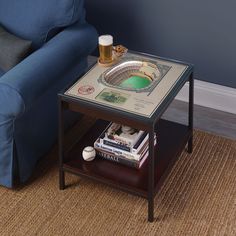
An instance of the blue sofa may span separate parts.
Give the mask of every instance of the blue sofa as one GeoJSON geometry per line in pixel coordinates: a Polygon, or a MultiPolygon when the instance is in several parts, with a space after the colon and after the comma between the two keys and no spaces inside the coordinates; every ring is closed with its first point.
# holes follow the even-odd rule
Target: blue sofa
{"type": "Polygon", "coordinates": [[[46,154],[55,142],[57,137],[57,92],[63,88],[64,86],[84,72],[87,65],[87,57],[95,48],[97,44],[97,31],[85,21],[84,0],[0,0],[0,24],[11,33],[15,34],[19,37],[32,41],[34,52],[9,71],[5,72],[0,69],[0,185],[8,187],[14,187],[15,179],[17,175],[21,182],[25,182],[31,175],[39,158],[46,154]]]}

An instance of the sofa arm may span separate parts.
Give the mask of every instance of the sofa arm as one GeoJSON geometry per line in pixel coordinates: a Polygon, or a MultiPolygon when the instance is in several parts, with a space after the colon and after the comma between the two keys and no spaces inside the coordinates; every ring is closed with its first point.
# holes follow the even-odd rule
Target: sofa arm
{"type": "Polygon", "coordinates": [[[97,44],[97,33],[95,29],[87,23],[82,25],[75,25],[67,28],[54,37],[41,48],[37,50],[16,66],[1,77],[0,78],[0,114],[2,115],[16,117],[20,115],[30,108],[33,103],[48,89],[67,72],[77,64],[81,58],[85,57],[93,51],[97,44]]]}

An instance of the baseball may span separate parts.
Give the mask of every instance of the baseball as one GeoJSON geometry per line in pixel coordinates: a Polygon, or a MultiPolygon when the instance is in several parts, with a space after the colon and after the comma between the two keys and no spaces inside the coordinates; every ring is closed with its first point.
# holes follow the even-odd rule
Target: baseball
{"type": "Polygon", "coordinates": [[[92,146],[88,146],[84,148],[82,154],[84,160],[86,161],[90,161],[94,160],[95,156],[96,156],[96,152],[94,148],[92,146]]]}

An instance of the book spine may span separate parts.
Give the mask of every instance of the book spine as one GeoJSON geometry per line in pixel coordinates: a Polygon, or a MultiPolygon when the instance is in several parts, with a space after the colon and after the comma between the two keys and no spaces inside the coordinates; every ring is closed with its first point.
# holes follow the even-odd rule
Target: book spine
{"type": "Polygon", "coordinates": [[[98,140],[94,143],[94,147],[95,149],[99,148],[112,153],[119,156],[124,156],[124,158],[125,158],[138,161],[140,160],[141,156],[140,154],[133,154],[129,152],[124,151],[114,147],[111,147],[107,145],[101,144],[98,140]]]}
{"type": "MultiPolygon", "coordinates": [[[[103,158],[107,160],[108,160],[122,164],[124,164],[124,165],[138,169],[139,169],[143,166],[147,159],[149,155],[149,152],[147,147],[144,152],[140,161],[138,161],[127,159],[122,156],[118,156],[113,153],[106,151],[105,151],[101,149],[96,149],[98,155],[103,158]]],[[[155,146],[156,144],[156,139],[155,141],[155,146]]]]}
{"type": "Polygon", "coordinates": [[[134,150],[137,150],[140,145],[145,138],[148,134],[147,132],[143,132],[143,133],[139,139],[137,141],[133,147],[134,150]]]}
{"type": "Polygon", "coordinates": [[[137,162],[132,161],[125,159],[122,158],[118,156],[107,153],[101,151],[97,151],[97,154],[104,159],[115,162],[128,166],[134,168],[139,169],[139,163],[137,162]]]}
{"type": "Polygon", "coordinates": [[[142,151],[142,149],[146,144],[147,146],[149,136],[146,132],[145,138],[144,136],[141,142],[137,148],[133,148],[133,152],[132,153],[136,154],[140,152],[141,149],[142,151]]]}
{"type": "MultiPolygon", "coordinates": [[[[124,150],[122,151],[128,152],[135,156],[136,155],[140,155],[145,147],[148,145],[148,135],[147,133],[145,138],[142,138],[142,141],[139,145],[137,149],[133,148],[131,148],[129,149],[119,144],[114,143],[112,142],[107,141],[109,140],[100,139],[100,143],[110,147],[113,147],[119,150],[124,150]]],[[[156,141],[156,136],[155,139],[156,141]]]]}
{"type": "Polygon", "coordinates": [[[113,147],[129,152],[133,154],[138,154],[139,152],[146,143],[148,139],[148,134],[145,132],[140,138],[135,145],[136,146],[130,147],[125,145],[117,142],[117,141],[106,138],[107,137],[100,138],[100,143],[106,145],[113,147]],[[137,144],[138,142],[138,146],[137,144]]]}
{"type": "Polygon", "coordinates": [[[131,148],[127,146],[119,144],[115,142],[109,141],[105,139],[104,139],[102,140],[101,140],[103,144],[113,147],[123,150],[129,152],[131,152],[131,148]]]}

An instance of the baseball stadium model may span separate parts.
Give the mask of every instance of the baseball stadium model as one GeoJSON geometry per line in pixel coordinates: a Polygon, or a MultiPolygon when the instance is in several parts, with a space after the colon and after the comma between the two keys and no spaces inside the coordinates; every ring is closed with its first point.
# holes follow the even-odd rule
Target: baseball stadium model
{"type": "Polygon", "coordinates": [[[169,68],[164,68],[159,65],[153,61],[148,61],[140,60],[133,58],[129,58],[131,59],[126,58],[126,59],[102,73],[98,80],[98,81],[106,86],[120,89],[124,90],[140,92],[151,92],[156,86],[160,81],[169,68]]]}
{"type": "Polygon", "coordinates": [[[98,63],[93,66],[87,73],[68,89],[65,93],[70,96],[110,107],[114,107],[117,109],[128,112],[147,117],[151,117],[152,115],[162,102],[166,95],[170,92],[172,87],[178,82],[182,74],[187,70],[188,66],[174,61],[169,61],[161,58],[157,58],[149,55],[128,52],[116,61],[117,63],[110,66],[103,66],[98,63]]]}

